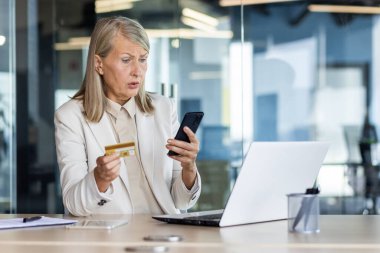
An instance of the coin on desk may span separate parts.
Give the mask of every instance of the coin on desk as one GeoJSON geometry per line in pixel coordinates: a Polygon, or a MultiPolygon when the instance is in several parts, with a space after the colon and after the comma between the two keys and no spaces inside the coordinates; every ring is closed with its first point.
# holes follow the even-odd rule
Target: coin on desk
{"type": "Polygon", "coordinates": [[[156,252],[154,253],[162,252],[166,252],[168,251],[168,247],[164,246],[130,246],[132,247],[127,247],[126,246],[125,251],[130,252],[156,252]]]}
{"type": "Polygon", "coordinates": [[[175,242],[182,241],[183,240],[182,236],[178,235],[150,235],[143,238],[146,241],[158,241],[171,242],[175,242]]]}

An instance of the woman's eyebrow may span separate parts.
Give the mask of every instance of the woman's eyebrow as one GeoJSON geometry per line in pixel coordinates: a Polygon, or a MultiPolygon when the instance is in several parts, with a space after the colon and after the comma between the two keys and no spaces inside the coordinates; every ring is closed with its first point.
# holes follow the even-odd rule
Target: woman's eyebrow
{"type": "Polygon", "coordinates": [[[133,55],[127,52],[122,52],[119,54],[123,55],[127,55],[131,57],[133,57],[133,55]]]}
{"type": "MultiPolygon", "coordinates": [[[[130,57],[136,57],[132,54],[127,52],[122,52],[121,55],[128,55],[130,57]]],[[[149,55],[149,53],[145,53],[143,54],[142,54],[138,57],[145,57],[149,55]]]]}

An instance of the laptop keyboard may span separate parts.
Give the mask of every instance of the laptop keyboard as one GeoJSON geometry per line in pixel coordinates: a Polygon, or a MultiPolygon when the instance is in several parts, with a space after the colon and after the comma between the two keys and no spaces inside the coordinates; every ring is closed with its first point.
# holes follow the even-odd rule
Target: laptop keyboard
{"type": "Polygon", "coordinates": [[[203,215],[191,217],[187,217],[186,219],[195,220],[220,220],[222,216],[223,213],[218,213],[220,214],[203,215]]]}

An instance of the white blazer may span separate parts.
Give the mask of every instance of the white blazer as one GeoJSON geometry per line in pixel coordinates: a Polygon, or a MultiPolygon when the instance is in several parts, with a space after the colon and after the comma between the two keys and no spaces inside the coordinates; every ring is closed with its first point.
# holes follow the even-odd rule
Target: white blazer
{"type": "MultiPolygon", "coordinates": [[[[55,131],[57,158],[60,171],[60,177],[64,206],[72,215],[84,216],[101,213],[131,213],[130,198],[128,191],[129,187],[127,169],[122,158],[120,170],[120,176],[112,182],[112,187],[105,193],[100,193],[95,183],[94,170],[97,158],[105,153],[105,146],[117,143],[110,120],[105,113],[98,123],[88,121],[84,115],[83,105],[80,100],[71,99],[59,108],[55,114],[55,131]]],[[[152,99],[155,110],[152,115],[145,114],[138,110],[136,112],[137,133],[142,163],[148,182],[157,201],[164,213],[179,213],[179,210],[186,210],[195,204],[200,195],[201,189],[201,179],[199,173],[195,184],[191,191],[186,188],[182,180],[180,163],[168,157],[165,145],[168,138],[173,138],[179,126],[176,109],[171,100],[159,95],[151,94],[152,99]]]]}

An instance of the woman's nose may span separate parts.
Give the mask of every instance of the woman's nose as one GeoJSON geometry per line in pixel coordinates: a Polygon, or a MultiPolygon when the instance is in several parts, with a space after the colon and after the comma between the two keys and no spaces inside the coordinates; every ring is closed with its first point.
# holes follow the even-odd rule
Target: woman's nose
{"type": "Polygon", "coordinates": [[[131,75],[134,76],[138,77],[142,75],[142,67],[141,67],[139,62],[137,61],[133,61],[131,72],[131,75]]]}

